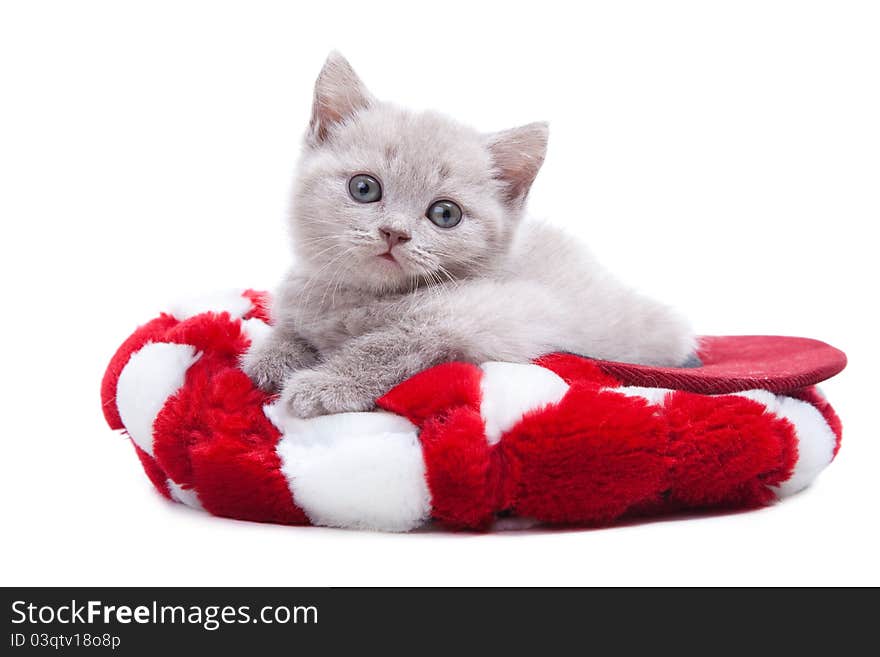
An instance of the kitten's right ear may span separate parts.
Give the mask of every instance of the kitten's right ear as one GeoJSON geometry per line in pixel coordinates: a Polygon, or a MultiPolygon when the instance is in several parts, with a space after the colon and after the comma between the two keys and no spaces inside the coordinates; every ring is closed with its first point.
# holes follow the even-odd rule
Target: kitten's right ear
{"type": "Polygon", "coordinates": [[[493,159],[495,177],[503,183],[505,200],[515,207],[521,207],[545,158],[549,132],[548,124],[544,122],[537,122],[493,134],[488,136],[488,147],[493,159]]]}
{"type": "Polygon", "coordinates": [[[333,51],[328,57],[317,79],[315,86],[312,114],[307,139],[310,145],[316,146],[326,141],[330,131],[335,125],[345,121],[359,111],[370,106],[375,101],[349,63],[340,53],[333,51]]]}

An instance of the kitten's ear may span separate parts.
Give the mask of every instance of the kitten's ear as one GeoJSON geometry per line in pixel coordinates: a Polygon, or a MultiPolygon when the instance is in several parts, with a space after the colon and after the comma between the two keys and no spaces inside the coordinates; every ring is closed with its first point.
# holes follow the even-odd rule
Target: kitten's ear
{"type": "Polygon", "coordinates": [[[495,176],[503,182],[506,199],[510,204],[521,205],[525,198],[545,158],[550,128],[546,122],[536,122],[489,135],[487,144],[494,162],[495,176]]]}
{"type": "Polygon", "coordinates": [[[344,121],[359,111],[371,105],[375,101],[347,60],[339,52],[333,51],[328,57],[316,81],[311,119],[306,141],[312,145],[319,145],[327,139],[330,130],[334,125],[344,121]]]}

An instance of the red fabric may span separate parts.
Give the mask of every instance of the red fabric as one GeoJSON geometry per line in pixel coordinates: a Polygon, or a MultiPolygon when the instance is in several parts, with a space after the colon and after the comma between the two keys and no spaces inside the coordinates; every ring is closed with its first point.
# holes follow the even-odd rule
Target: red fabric
{"type": "Polygon", "coordinates": [[[269,295],[265,292],[248,289],[243,292],[243,296],[247,297],[252,302],[252,308],[244,315],[243,319],[250,319],[254,318],[259,319],[267,323],[271,323],[269,308],[270,302],[269,295]]]}
{"type": "Polygon", "coordinates": [[[428,486],[431,493],[434,518],[452,527],[484,527],[491,521],[497,509],[495,503],[495,491],[498,473],[492,447],[486,441],[482,419],[478,411],[465,407],[459,407],[443,415],[430,418],[422,425],[420,436],[428,486]]]}
{"type": "Polygon", "coordinates": [[[509,466],[508,475],[515,480],[511,498],[504,501],[503,507],[512,509],[519,515],[553,523],[601,524],[609,522],[625,513],[629,507],[654,498],[666,488],[667,472],[671,462],[666,453],[669,439],[664,420],[642,400],[600,390],[589,385],[575,385],[557,406],[525,417],[501,442],[509,466]]]}
{"type": "Polygon", "coordinates": [[[621,385],[620,381],[612,376],[605,373],[600,366],[602,361],[591,360],[580,356],[564,353],[547,354],[537,359],[535,363],[554,372],[569,384],[576,382],[592,383],[596,385],[607,387],[616,387],[621,385]]]}
{"type": "Polygon", "coordinates": [[[481,397],[480,384],[482,372],[479,367],[466,363],[446,363],[434,367],[415,375],[397,386],[377,400],[377,405],[385,410],[402,415],[414,423],[419,424],[431,417],[463,405],[478,409],[481,397]]]}
{"type": "Polygon", "coordinates": [[[240,356],[251,342],[241,330],[241,321],[230,317],[228,311],[220,313],[204,313],[178,323],[168,329],[162,339],[165,342],[192,345],[206,357],[225,365],[236,366],[240,356]]]}
{"type": "Polygon", "coordinates": [[[495,445],[487,444],[478,411],[462,406],[440,417],[428,418],[421,426],[421,439],[435,518],[453,527],[478,529],[486,527],[498,512],[505,511],[551,523],[605,525],[623,516],[710,507],[747,508],[768,504],[776,497],[772,487],[789,478],[797,457],[796,437],[789,422],[766,414],[764,405],[736,396],[711,397],[685,392],[671,393],[661,412],[642,398],[625,396],[589,383],[574,384],[560,403],[527,415],[495,445]]]}
{"type": "Polygon", "coordinates": [[[797,459],[797,442],[791,425],[785,420],[770,416],[762,404],[737,396],[710,397],[678,391],[668,397],[664,406],[669,429],[670,441],[667,452],[673,461],[669,474],[671,485],[666,498],[671,507],[698,508],[714,506],[747,508],[767,504],[776,498],[770,487],[779,484],[790,476],[797,459]]]}
{"type": "Polygon", "coordinates": [[[205,509],[216,515],[252,520],[290,524],[307,524],[307,517],[294,503],[285,479],[280,471],[280,461],[275,451],[279,433],[262,411],[269,396],[258,390],[238,367],[238,360],[250,342],[241,330],[240,321],[231,319],[227,313],[210,314],[193,317],[169,329],[164,341],[195,345],[202,355],[187,371],[185,386],[168,400],[154,422],[154,452],[157,462],[172,480],[185,488],[195,488],[205,509]]]}
{"type": "Polygon", "coordinates": [[[222,358],[209,354],[203,356],[190,367],[186,375],[186,385],[168,399],[153,423],[153,451],[157,461],[170,478],[182,486],[187,487],[195,484],[190,454],[193,447],[207,441],[213,440],[215,433],[223,428],[216,421],[227,420],[208,403],[217,397],[210,394],[214,388],[215,380],[225,384],[225,372],[229,367],[222,358]]]}
{"type": "Polygon", "coordinates": [[[169,328],[163,338],[165,342],[193,345],[201,355],[186,373],[186,386],[168,400],[154,422],[154,454],[161,467],[174,481],[183,486],[189,486],[193,484],[190,460],[190,450],[192,446],[211,434],[215,427],[211,413],[212,409],[203,405],[205,390],[210,388],[213,380],[229,368],[236,368],[240,354],[247,348],[249,342],[241,331],[240,320],[232,320],[226,312],[218,314],[207,313],[190,318],[169,328]]]}
{"type": "MultiPolygon", "coordinates": [[[[227,367],[219,375],[203,380],[204,388],[188,387],[194,394],[192,401],[202,409],[200,433],[190,436],[194,439],[189,448],[191,473],[201,502],[207,511],[217,515],[248,520],[289,524],[309,524],[306,515],[295,503],[281,469],[280,459],[275,450],[279,433],[262,411],[268,395],[254,388],[247,376],[239,370],[227,367]]],[[[182,398],[177,403],[184,406],[182,398]]]]}
{"type": "Polygon", "coordinates": [[[762,389],[777,393],[786,393],[816,384],[833,376],[843,370],[846,364],[846,357],[843,352],[821,341],[806,338],[775,336],[704,336],[699,339],[700,345],[698,352],[703,364],[695,368],[663,368],[604,361],[596,361],[602,371],[628,385],[668,388],[708,394],[721,394],[751,389],[762,389]]]}
{"type": "MultiPolygon", "coordinates": [[[[483,369],[463,362],[436,366],[403,382],[378,400],[379,407],[406,417],[417,426],[434,519],[454,528],[486,528],[501,511],[553,523],[596,525],[609,523],[621,517],[708,507],[749,508],[775,500],[774,486],[788,479],[797,460],[797,438],[794,425],[769,413],[761,403],[737,396],[699,394],[747,387],[783,391],[816,407],[840,441],[842,424],[828,402],[807,382],[840,370],[846,361],[842,353],[823,343],[798,338],[726,337],[702,339],[703,367],[693,369],[651,368],[591,360],[569,354],[550,354],[535,362],[555,372],[571,386],[559,402],[527,413],[495,444],[488,443],[481,411],[483,369]],[[616,391],[622,385],[673,388],[660,406],[616,391]]],[[[205,313],[180,321],[165,314],[136,330],[112,358],[102,382],[102,408],[109,426],[123,429],[115,401],[117,380],[132,354],[150,341],[193,345],[200,357],[187,370],[183,387],[168,398],[153,422],[153,458],[134,445],[146,474],[161,494],[170,497],[167,479],[195,493],[206,510],[217,515],[266,522],[307,525],[309,519],[295,503],[275,449],[281,435],[262,410],[271,398],[254,387],[237,365],[249,342],[240,321],[224,313],[205,313]]],[[[267,296],[247,290],[254,307],[246,316],[267,320],[267,296]]]]}

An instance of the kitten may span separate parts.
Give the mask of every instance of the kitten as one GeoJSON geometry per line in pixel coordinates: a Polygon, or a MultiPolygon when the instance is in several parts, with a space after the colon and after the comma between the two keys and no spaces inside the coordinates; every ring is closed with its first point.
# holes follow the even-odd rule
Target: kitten
{"type": "Polygon", "coordinates": [[[527,195],[544,159],[548,137],[547,124],[535,123],[486,136],[435,113],[413,113],[374,99],[342,56],[332,53],[316,81],[312,114],[299,166],[291,222],[297,264],[282,283],[273,308],[274,327],[268,337],[243,357],[243,368],[260,388],[280,392],[288,412],[300,417],[373,408],[375,399],[409,376],[444,361],[527,361],[549,352],[566,351],[603,359],[655,365],[680,366],[694,352],[695,340],[686,323],[666,307],[630,291],[601,269],[585,250],[556,228],[522,220],[527,195]]]}

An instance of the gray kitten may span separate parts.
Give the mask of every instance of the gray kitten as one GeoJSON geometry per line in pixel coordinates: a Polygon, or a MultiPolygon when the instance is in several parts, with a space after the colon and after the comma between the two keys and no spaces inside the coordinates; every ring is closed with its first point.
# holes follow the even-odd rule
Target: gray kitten
{"type": "Polygon", "coordinates": [[[545,157],[549,127],[538,122],[487,136],[435,113],[414,113],[374,99],[342,55],[332,53],[317,79],[311,120],[300,161],[291,222],[297,264],[282,283],[275,299],[273,331],[244,357],[243,368],[260,388],[281,392],[286,409],[298,417],[371,409],[375,399],[405,378],[444,361],[528,361],[547,352],[564,351],[617,361],[673,366],[682,364],[694,350],[695,340],[686,322],[667,308],[628,289],[602,270],[586,250],[556,228],[522,220],[527,195],[545,157]]]}

